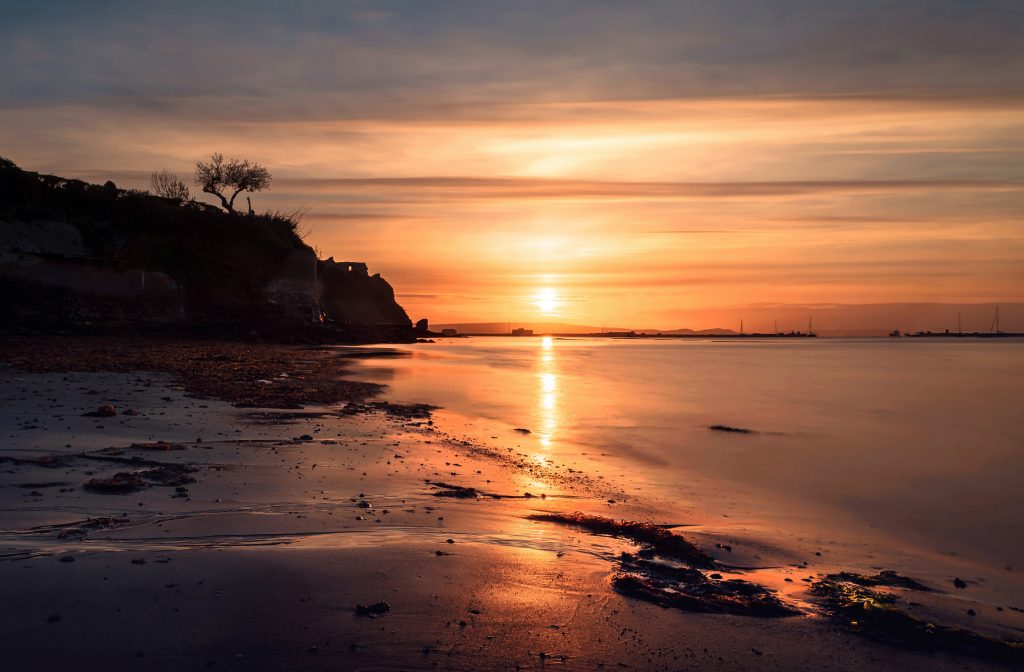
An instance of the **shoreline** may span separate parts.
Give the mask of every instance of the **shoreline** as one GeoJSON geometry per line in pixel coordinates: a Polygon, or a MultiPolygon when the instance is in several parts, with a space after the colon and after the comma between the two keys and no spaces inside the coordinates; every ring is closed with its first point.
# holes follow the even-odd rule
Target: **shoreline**
{"type": "MultiPolygon", "coordinates": [[[[138,664],[163,669],[208,665],[233,668],[486,669],[596,668],[623,665],[641,669],[784,669],[795,666],[866,669],[879,659],[911,669],[1001,669],[997,656],[917,651],[847,631],[806,588],[845,568],[818,561],[799,565],[763,538],[726,551],[706,521],[670,520],[619,484],[531,462],[515,452],[462,439],[437,427],[429,407],[382,404],[378,385],[348,381],[346,359],[330,349],[242,344],[153,344],[49,339],[42,343],[5,344],[2,374],[6,423],[13,436],[3,456],[3,581],[15,588],[2,622],[14,643],[13,661],[43,669],[71,663],[80,669],[130,669],[138,664]],[[769,588],[800,613],[780,619],[662,608],[666,591],[677,594],[685,583],[665,584],[665,567],[639,566],[645,542],[608,527],[601,534],[528,517],[580,512],[626,520],[692,524],[666,533],[695,543],[724,577],[769,588]],[[85,483],[124,472],[166,471],[171,464],[185,471],[142,476],[129,492],[110,494],[83,489],[85,483]],[[622,573],[647,578],[645,597],[612,588],[622,573]],[[390,608],[378,618],[360,617],[355,605],[383,602],[390,608]],[[81,415],[110,404],[118,414],[93,418],[81,415]],[[160,367],[158,375],[137,372],[141,365],[160,367]]],[[[913,595],[921,615],[995,639],[1024,625],[1017,611],[965,613],[971,591],[936,586],[941,592],[913,595]]],[[[904,588],[872,588],[905,597],[904,588]]]]}

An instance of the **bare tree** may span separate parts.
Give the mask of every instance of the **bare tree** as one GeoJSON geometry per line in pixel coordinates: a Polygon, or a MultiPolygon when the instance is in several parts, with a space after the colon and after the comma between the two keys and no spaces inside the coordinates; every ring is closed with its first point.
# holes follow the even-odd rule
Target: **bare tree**
{"type": "Polygon", "coordinates": [[[230,213],[235,213],[234,204],[236,198],[242,191],[255,192],[268,189],[272,178],[268,170],[258,164],[243,160],[231,159],[226,161],[221,153],[214,153],[209,163],[200,162],[196,163],[195,183],[201,187],[203,192],[217,196],[225,210],[230,213]]]}
{"type": "Polygon", "coordinates": [[[189,187],[174,174],[166,170],[151,173],[150,179],[151,187],[154,194],[161,197],[175,199],[183,202],[187,202],[191,200],[191,193],[189,187]]]}

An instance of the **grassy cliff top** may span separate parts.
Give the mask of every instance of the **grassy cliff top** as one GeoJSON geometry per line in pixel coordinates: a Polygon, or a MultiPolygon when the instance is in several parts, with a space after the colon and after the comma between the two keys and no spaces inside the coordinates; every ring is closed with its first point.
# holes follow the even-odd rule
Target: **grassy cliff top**
{"type": "Polygon", "coordinates": [[[186,286],[196,287],[214,282],[225,283],[241,290],[258,287],[276,272],[288,255],[297,250],[313,251],[298,236],[296,218],[273,213],[258,215],[230,214],[208,204],[163,198],[138,190],[119,189],[111,182],[101,185],[23,170],[8,160],[0,158],[0,221],[14,222],[55,221],[72,225],[79,231],[91,256],[133,267],[165,272],[186,286]]]}

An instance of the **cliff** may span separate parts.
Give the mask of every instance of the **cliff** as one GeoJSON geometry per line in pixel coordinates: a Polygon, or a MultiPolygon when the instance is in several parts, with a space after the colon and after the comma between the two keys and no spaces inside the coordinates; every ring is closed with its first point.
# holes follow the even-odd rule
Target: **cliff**
{"type": "Polygon", "coordinates": [[[296,232],[296,221],[277,215],[232,215],[201,203],[183,203],[137,191],[119,189],[110,181],[103,186],[21,170],[0,158],[0,310],[13,319],[4,320],[4,328],[22,330],[61,328],[126,329],[176,328],[220,333],[257,334],[268,338],[330,340],[409,340],[412,330],[389,285],[379,275],[371,276],[365,271],[340,277],[331,261],[322,263],[296,232]]]}
{"type": "Polygon", "coordinates": [[[393,289],[379,274],[369,275],[366,264],[359,262],[335,262],[333,258],[317,262],[321,306],[325,323],[342,330],[356,339],[367,330],[388,334],[395,338],[412,334],[412,323],[403,308],[396,302],[393,289]]]}

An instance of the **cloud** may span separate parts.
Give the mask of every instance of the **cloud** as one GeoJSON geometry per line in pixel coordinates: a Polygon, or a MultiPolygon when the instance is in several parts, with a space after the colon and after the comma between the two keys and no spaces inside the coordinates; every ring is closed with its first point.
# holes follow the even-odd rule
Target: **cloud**
{"type": "Polygon", "coordinates": [[[779,0],[678,1],[546,0],[279,2],[268,0],[158,3],[49,1],[6,5],[0,28],[0,151],[26,168],[144,188],[150,171],[167,167],[183,176],[214,150],[267,164],[276,179],[271,190],[253,198],[255,206],[288,211],[307,204],[312,243],[335,257],[365,259],[392,281],[406,302],[435,319],[486,318],[550,277],[561,295],[592,297],[568,306],[580,321],[601,322],[599,311],[635,312],[651,320],[682,306],[766,301],[931,300],[940,295],[1003,300],[1020,297],[1024,236],[1019,225],[1024,205],[1024,11],[1015,0],[779,0]]]}

